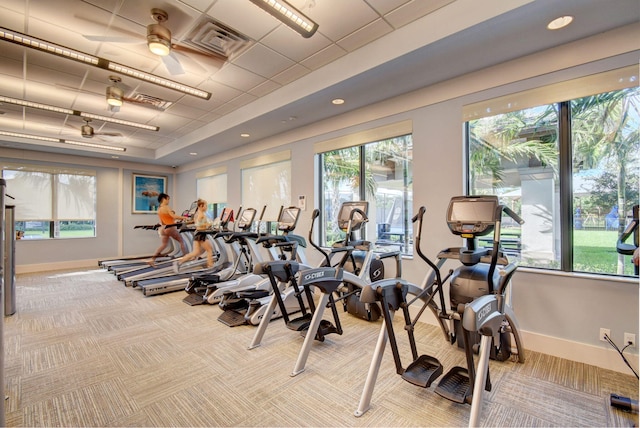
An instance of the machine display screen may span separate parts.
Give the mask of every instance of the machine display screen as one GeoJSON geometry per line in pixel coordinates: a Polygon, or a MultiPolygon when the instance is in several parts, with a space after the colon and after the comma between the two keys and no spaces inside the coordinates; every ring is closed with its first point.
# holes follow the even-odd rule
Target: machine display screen
{"type": "Polygon", "coordinates": [[[295,207],[284,208],[279,219],[278,224],[278,229],[283,230],[292,230],[295,228],[300,212],[300,208],[295,207]]]}
{"type": "Polygon", "coordinates": [[[494,216],[497,204],[497,200],[479,200],[461,200],[452,202],[449,212],[449,222],[463,223],[463,229],[473,229],[473,226],[478,223],[491,223],[495,222],[494,216]]]}
{"type": "MultiPolygon", "coordinates": [[[[348,226],[348,223],[352,215],[352,212],[356,209],[360,210],[366,215],[368,212],[368,201],[352,201],[350,202],[344,202],[341,207],[338,217],[338,224],[341,229],[345,231],[348,226]]],[[[352,226],[352,230],[357,230],[362,223],[365,219],[359,212],[354,213],[352,218],[353,222],[352,226]]]]}

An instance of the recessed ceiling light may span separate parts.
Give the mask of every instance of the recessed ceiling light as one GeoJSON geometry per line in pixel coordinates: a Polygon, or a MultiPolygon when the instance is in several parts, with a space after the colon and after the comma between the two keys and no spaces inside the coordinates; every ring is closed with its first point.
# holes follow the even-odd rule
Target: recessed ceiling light
{"type": "Polygon", "coordinates": [[[570,24],[573,20],[573,16],[567,16],[562,16],[555,19],[548,24],[547,27],[550,30],[555,30],[563,28],[570,24]]]}
{"type": "Polygon", "coordinates": [[[337,105],[339,105],[344,104],[345,100],[340,98],[337,98],[332,100],[332,104],[337,105]]]}
{"type": "Polygon", "coordinates": [[[240,137],[246,138],[250,137],[250,134],[246,133],[243,133],[239,135],[242,136],[240,137]]]}

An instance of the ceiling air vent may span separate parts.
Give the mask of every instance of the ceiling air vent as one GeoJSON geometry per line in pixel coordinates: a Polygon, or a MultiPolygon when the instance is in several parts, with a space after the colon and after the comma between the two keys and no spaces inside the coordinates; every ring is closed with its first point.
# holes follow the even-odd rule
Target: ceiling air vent
{"type": "Polygon", "coordinates": [[[227,59],[238,54],[251,45],[251,39],[208,16],[203,16],[181,42],[206,53],[218,55],[227,59]]]}
{"type": "Polygon", "coordinates": [[[151,108],[162,111],[164,111],[173,104],[173,102],[165,100],[159,98],[144,94],[140,93],[136,93],[128,99],[128,100],[139,104],[146,107],[151,108]]]}

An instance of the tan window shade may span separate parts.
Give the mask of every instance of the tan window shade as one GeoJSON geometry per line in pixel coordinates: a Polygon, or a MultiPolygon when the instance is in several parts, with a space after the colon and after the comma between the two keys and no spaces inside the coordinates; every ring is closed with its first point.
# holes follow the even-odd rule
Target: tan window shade
{"type": "Polygon", "coordinates": [[[638,66],[630,66],[622,68],[587,76],[508,95],[464,106],[463,111],[463,121],[468,121],[533,107],[561,102],[601,93],[637,86],[638,82],[638,66]]]}
{"type": "Polygon", "coordinates": [[[314,146],[314,152],[318,154],[350,147],[357,146],[372,142],[379,141],[412,133],[412,120],[407,120],[355,133],[332,139],[316,143],[314,146]]]}

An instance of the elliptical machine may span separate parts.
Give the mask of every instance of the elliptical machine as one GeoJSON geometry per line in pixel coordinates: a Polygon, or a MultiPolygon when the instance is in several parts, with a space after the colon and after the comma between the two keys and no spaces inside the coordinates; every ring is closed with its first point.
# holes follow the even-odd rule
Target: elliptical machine
{"type": "Polygon", "coordinates": [[[400,251],[374,254],[370,241],[356,240],[352,232],[361,228],[367,220],[366,211],[368,205],[366,201],[350,201],[342,204],[338,218],[338,225],[345,233],[345,239],[336,243],[327,251],[313,241],[313,232],[315,221],[319,215],[319,210],[313,210],[309,241],[312,246],[322,253],[323,257],[319,267],[310,268],[294,261],[277,261],[267,262],[256,265],[260,272],[268,275],[273,291],[265,308],[263,316],[248,349],[253,349],[261,345],[262,339],[273,316],[281,316],[287,328],[301,333],[305,338],[291,376],[295,376],[303,372],[314,340],[322,342],[328,334],[343,334],[337,307],[342,302],[343,310],[356,317],[370,321],[377,321],[381,315],[378,303],[364,303],[360,301],[360,291],[370,283],[370,279],[384,274],[384,269],[380,267],[383,259],[394,257],[396,264],[396,277],[401,276],[401,260],[400,251]],[[332,319],[323,319],[326,308],[330,310],[332,319]],[[298,304],[292,311],[291,306],[286,305],[286,301],[298,304]],[[318,302],[314,302],[314,291],[319,292],[318,302]]]}
{"type": "Polygon", "coordinates": [[[417,255],[433,269],[421,288],[402,279],[379,281],[362,290],[361,302],[381,304],[384,321],[380,331],[359,405],[354,414],[361,417],[368,409],[387,340],[392,350],[397,373],[405,380],[415,385],[426,388],[443,374],[443,366],[434,356],[418,354],[414,333],[415,327],[426,308],[430,309],[439,323],[447,340],[452,344],[458,342],[465,348],[466,367],[453,367],[438,383],[435,392],[453,402],[472,404],[469,426],[476,426],[479,420],[483,390],[491,390],[488,361],[490,357],[506,360],[512,351],[510,337],[514,338],[518,362],[524,362],[525,356],[516,318],[507,300],[507,289],[517,265],[509,263],[500,246],[501,219],[503,212],[522,225],[522,219],[510,209],[499,204],[496,196],[463,196],[451,198],[447,214],[447,224],[452,232],[465,238],[467,246],[440,251],[437,264],[425,256],[420,247],[423,219],[425,208],[421,207],[412,222],[419,222],[415,244],[417,255]],[[413,360],[408,366],[403,367],[393,325],[393,316],[396,311],[402,311],[413,360]],[[493,245],[491,249],[476,249],[475,239],[493,232],[493,245]],[[457,259],[464,265],[451,271],[443,278],[440,270],[447,259],[457,259]],[[446,305],[443,286],[448,280],[450,287],[449,310],[446,305]],[[409,307],[415,303],[423,303],[413,319],[409,307]],[[477,367],[474,362],[474,349],[480,354],[477,367]]]}
{"type": "MultiPolygon", "coordinates": [[[[632,256],[639,246],[640,236],[639,204],[632,207],[632,219],[620,236],[616,244],[616,249],[619,254],[628,255],[632,256]],[[625,242],[631,237],[633,237],[633,243],[625,242]]],[[[638,401],[631,398],[612,393],[610,395],[610,405],[621,410],[637,414],[639,408],[638,401]]],[[[639,277],[639,270],[640,266],[634,264],[634,275],[639,277]]],[[[637,378],[639,374],[629,366],[637,378]]],[[[623,350],[616,349],[622,357],[623,350]]]]}

